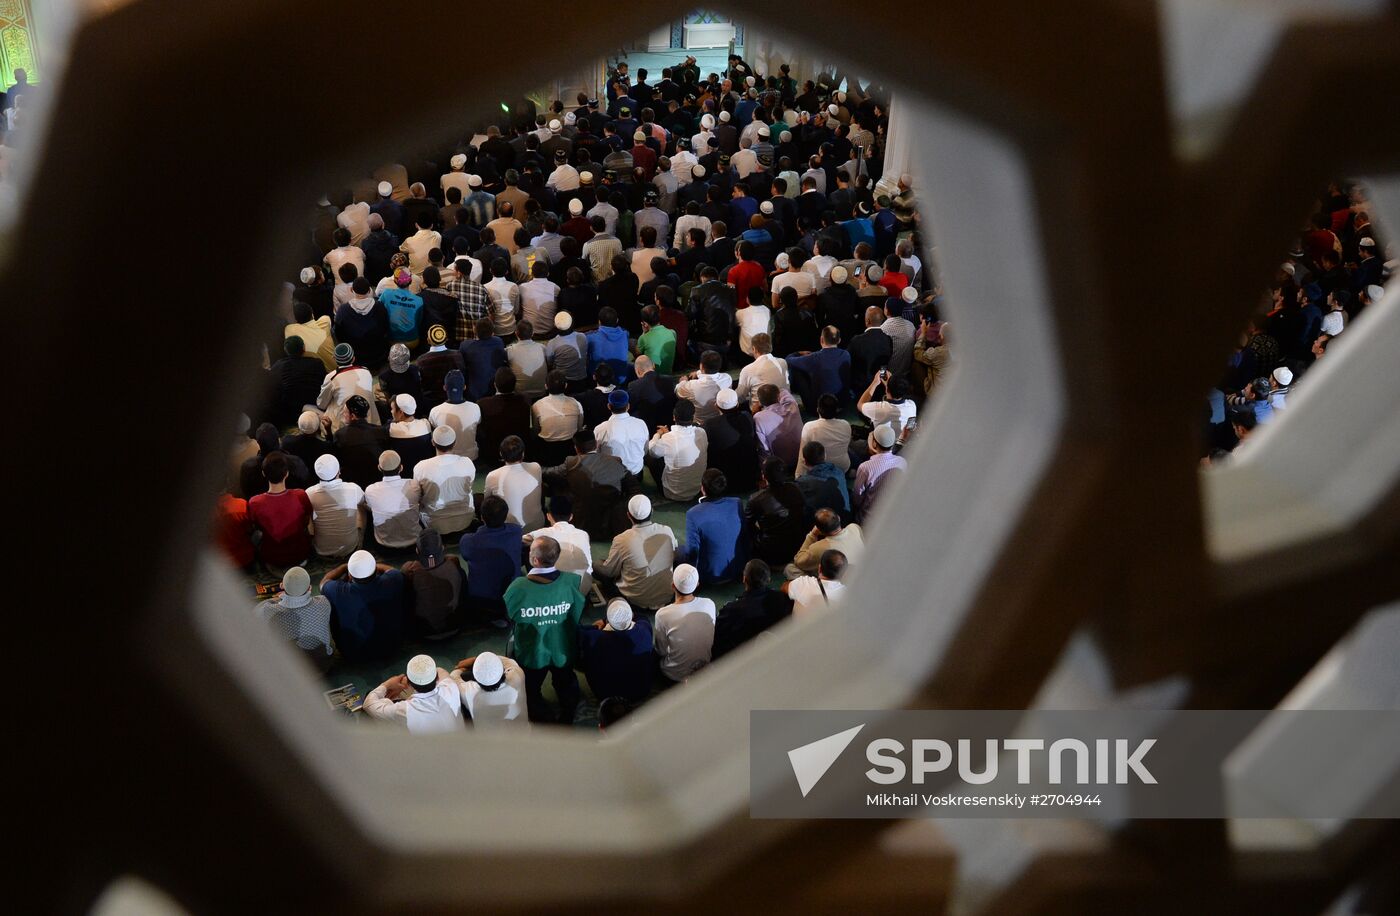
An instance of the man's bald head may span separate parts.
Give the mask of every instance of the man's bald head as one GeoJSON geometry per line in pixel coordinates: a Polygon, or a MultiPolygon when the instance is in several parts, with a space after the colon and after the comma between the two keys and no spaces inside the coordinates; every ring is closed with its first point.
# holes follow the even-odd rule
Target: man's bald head
{"type": "Polygon", "coordinates": [[[655,370],[654,363],[650,357],[645,355],[639,355],[636,359],[634,365],[636,374],[639,378],[655,370]]]}
{"type": "Polygon", "coordinates": [[[884,319],[884,313],[879,307],[871,306],[865,310],[865,326],[869,328],[880,325],[884,319]]]}

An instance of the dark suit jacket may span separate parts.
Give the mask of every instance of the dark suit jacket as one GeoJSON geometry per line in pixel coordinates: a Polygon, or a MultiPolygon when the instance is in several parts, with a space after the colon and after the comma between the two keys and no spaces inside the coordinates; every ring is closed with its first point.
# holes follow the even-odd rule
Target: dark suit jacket
{"type": "Polygon", "coordinates": [[[670,425],[676,401],[675,386],[675,379],[653,371],[642,378],[632,381],[627,388],[630,404],[630,412],[641,419],[647,424],[649,432],[654,434],[658,425],[670,425]]]}
{"type": "Polygon", "coordinates": [[[587,531],[591,538],[608,540],[628,527],[624,502],[638,487],[621,460],[614,456],[596,451],[583,455],[570,456],[564,463],[544,470],[544,478],[552,491],[563,491],[569,493],[574,509],[573,524],[587,531]]]}
{"type": "Polygon", "coordinates": [[[373,426],[362,420],[354,420],[344,425],[336,432],[334,442],[335,450],[340,462],[342,479],[352,482],[364,488],[381,479],[378,464],[380,453],[390,446],[387,427],[373,426]]]}
{"type": "Polygon", "coordinates": [[[851,339],[848,348],[852,358],[851,371],[851,383],[853,390],[859,392],[868,387],[878,369],[888,364],[892,354],[893,343],[890,337],[883,331],[878,328],[871,328],[851,339]]]}

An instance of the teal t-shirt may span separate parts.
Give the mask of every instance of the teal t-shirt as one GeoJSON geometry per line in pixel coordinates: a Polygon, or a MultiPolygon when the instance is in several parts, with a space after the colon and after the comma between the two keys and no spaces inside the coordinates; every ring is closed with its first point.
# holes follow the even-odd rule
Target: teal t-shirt
{"type": "Polygon", "coordinates": [[[677,339],[674,331],[662,325],[656,325],[638,337],[638,350],[649,357],[655,365],[657,371],[663,374],[669,374],[673,368],[677,339]]]}
{"type": "Polygon", "coordinates": [[[553,582],[545,583],[522,577],[515,579],[505,591],[504,598],[507,614],[514,626],[514,658],[522,668],[537,668],[572,666],[576,652],[576,629],[585,606],[585,600],[580,590],[581,578],[576,573],[561,572],[553,582]]]}

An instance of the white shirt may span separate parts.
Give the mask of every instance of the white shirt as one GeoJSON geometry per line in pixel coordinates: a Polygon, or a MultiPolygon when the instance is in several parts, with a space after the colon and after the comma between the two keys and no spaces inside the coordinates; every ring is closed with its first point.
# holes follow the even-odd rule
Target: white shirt
{"type": "Polygon", "coordinates": [[[793,616],[799,616],[829,605],[839,604],[845,586],[839,581],[820,580],[814,576],[803,576],[790,581],[788,588],[788,596],[794,601],[793,616]],[[821,593],[824,588],[825,596],[821,593]]]}
{"type": "Polygon", "coordinates": [[[358,510],[364,499],[364,492],[358,485],[338,479],[318,483],[308,488],[305,492],[312,505],[313,545],[317,554],[329,557],[346,556],[360,547],[358,510]]]}
{"type": "Polygon", "coordinates": [[[522,318],[530,323],[533,330],[539,335],[553,327],[560,287],[546,278],[535,278],[519,285],[519,295],[521,306],[522,318]]]}
{"type": "Polygon", "coordinates": [[[632,475],[641,473],[644,465],[643,461],[649,438],[649,432],[646,422],[627,413],[613,414],[594,429],[600,451],[617,457],[632,475]]]}
{"type": "Polygon", "coordinates": [[[713,600],[706,598],[696,597],[687,602],[670,604],[658,610],[655,617],[652,646],[660,657],[660,669],[670,680],[681,681],[710,662],[713,645],[714,630],[717,613],[713,600]]]}
{"type": "Polygon", "coordinates": [[[452,187],[457,187],[460,191],[464,201],[472,192],[469,182],[469,175],[463,171],[452,171],[441,176],[440,184],[445,200],[447,190],[452,187]]]}
{"type": "Polygon", "coordinates": [[[551,394],[537,401],[531,409],[535,428],[543,441],[560,442],[570,440],[583,424],[583,411],[581,406],[574,398],[564,394],[551,394]]]}
{"type": "MultiPolygon", "coordinates": [[[[819,418],[807,422],[803,425],[800,440],[800,447],[804,447],[808,442],[815,441],[820,442],[825,449],[826,460],[844,472],[849,470],[849,447],[852,433],[850,423],[841,419],[825,419],[819,418]]],[[[800,454],[796,472],[798,477],[805,474],[808,469],[805,461],[800,454]]]]}
{"type": "Polygon", "coordinates": [[[544,345],[534,339],[527,341],[516,341],[505,348],[508,363],[516,378],[518,391],[525,395],[541,395],[546,389],[546,379],[548,372],[546,353],[544,345]]]}
{"type": "Polygon", "coordinates": [[[693,167],[698,164],[698,159],[688,150],[678,151],[670,157],[671,164],[670,173],[676,180],[678,187],[689,185],[693,179],[693,167]]]}
{"type": "Polygon", "coordinates": [[[451,449],[451,453],[475,460],[478,456],[476,433],[481,417],[479,406],[472,401],[464,401],[460,404],[452,404],[444,402],[431,409],[428,420],[433,428],[445,425],[453,429],[456,434],[456,439],[451,449]]]}
{"type": "Polygon", "coordinates": [[[804,263],[801,269],[813,277],[815,292],[820,293],[825,291],[830,285],[830,272],[838,263],[836,258],[824,255],[815,255],[804,263]]]}
{"type": "Polygon", "coordinates": [[[414,469],[414,478],[421,488],[421,505],[426,525],[443,534],[461,531],[469,525],[474,516],[473,489],[475,470],[472,459],[449,453],[418,461],[414,469]]]}
{"type": "Polygon", "coordinates": [[[790,390],[787,365],[784,359],[768,354],[762,354],[741,370],[735,391],[741,402],[756,397],[756,389],[763,384],[773,384],[781,390],[790,390]]]}
{"type": "Polygon", "coordinates": [[[431,229],[420,229],[401,244],[400,249],[409,255],[409,269],[413,275],[420,276],[429,263],[428,253],[435,248],[441,248],[441,234],[431,229]]]}
{"type": "Polygon", "coordinates": [[[347,262],[355,265],[359,275],[364,275],[365,261],[364,252],[359,248],[351,245],[334,248],[326,254],[325,260],[333,278],[339,279],[339,269],[347,262]]]}
{"type": "Polygon", "coordinates": [[[380,422],[373,390],[374,380],[369,370],[362,367],[355,367],[350,369],[331,371],[325,378],[317,399],[317,406],[331,417],[333,431],[337,430],[348,421],[345,409],[346,402],[352,397],[358,395],[365,398],[369,405],[367,420],[373,426],[380,422]]]}
{"type": "Polygon", "coordinates": [[[545,520],[542,505],[542,472],[539,464],[531,461],[505,465],[490,472],[486,477],[484,494],[500,496],[508,505],[508,522],[520,525],[525,532],[531,532],[545,526],[545,520]]]}
{"type": "Polygon", "coordinates": [[[515,332],[516,310],[520,303],[520,288],[507,277],[496,277],[483,285],[491,301],[491,315],[495,333],[501,336],[507,336],[515,332]]]}
{"type": "Polygon", "coordinates": [[[730,164],[736,171],[741,179],[746,178],[757,169],[758,161],[756,153],[750,148],[741,148],[731,156],[730,164]]]}
{"type": "Polygon", "coordinates": [[[376,542],[386,547],[404,548],[415,546],[421,526],[420,508],[421,488],[417,481],[395,475],[370,485],[365,491],[364,500],[372,515],[376,542]]]}
{"type": "MultiPolygon", "coordinates": [[[[483,268],[480,260],[468,255],[458,255],[454,256],[449,253],[443,253],[451,259],[440,272],[440,286],[445,286],[450,280],[458,277],[459,273],[454,266],[457,260],[467,260],[470,264],[469,279],[481,282],[483,274],[483,268]]],[[[410,287],[411,291],[418,293],[418,289],[410,287]]]]}
{"type": "Polygon", "coordinates": [[[538,529],[523,538],[526,543],[538,537],[550,537],[559,543],[561,553],[554,566],[560,570],[579,574],[583,579],[581,590],[586,592],[589,584],[592,567],[591,545],[588,533],[566,521],[559,521],[550,526],[538,529]]]}
{"type": "Polygon", "coordinates": [[[651,266],[651,261],[655,258],[666,258],[666,252],[659,248],[639,248],[633,251],[631,259],[631,265],[633,272],[637,276],[639,284],[645,284],[655,278],[651,266]]]}
{"type": "Polygon", "coordinates": [[[566,163],[558,166],[552,171],[546,182],[546,186],[559,191],[567,191],[579,189],[580,184],[580,178],[578,170],[571,165],[566,163]]]}
{"type": "Polygon", "coordinates": [[[887,423],[893,425],[897,433],[901,434],[908,420],[917,416],[917,405],[910,399],[906,398],[900,404],[895,404],[885,401],[869,401],[860,408],[861,413],[871,420],[872,424],[876,426],[887,423]]]}
{"type": "Polygon", "coordinates": [[[816,285],[816,280],[813,274],[802,269],[797,271],[790,270],[773,278],[771,285],[772,294],[771,301],[776,301],[783,289],[790,287],[794,288],[799,299],[813,295],[817,292],[816,285]]]}
{"type": "Polygon", "coordinates": [[[368,220],[371,212],[369,204],[364,202],[355,202],[346,207],[337,215],[337,224],[351,232],[351,244],[357,246],[368,236],[369,232],[368,220]]]}
{"type": "Polygon", "coordinates": [[[503,672],[502,683],[496,689],[487,691],[473,680],[465,680],[458,671],[452,672],[451,677],[458,685],[460,690],[460,703],[472,717],[474,728],[492,727],[498,725],[529,726],[526,704],[525,684],[523,671],[514,660],[502,656],[503,672]]]}
{"type": "Polygon", "coordinates": [[[664,433],[658,432],[648,444],[648,451],[654,456],[664,459],[665,466],[662,476],[663,492],[669,498],[685,501],[695,498],[700,492],[701,480],[706,469],[708,444],[707,435],[700,426],[674,426],[664,433]]]}
{"type": "Polygon", "coordinates": [[[673,242],[673,247],[677,248],[684,252],[688,247],[688,235],[690,229],[695,228],[703,230],[706,239],[708,239],[712,224],[710,218],[697,214],[685,214],[678,217],[675,227],[673,242]]]}
{"type": "Polygon", "coordinates": [[[1334,310],[1326,313],[1321,320],[1321,332],[1333,337],[1339,334],[1344,330],[1345,324],[1345,316],[1342,311],[1334,310]]]}
{"type": "Polygon", "coordinates": [[[439,669],[440,678],[434,690],[426,693],[414,693],[403,705],[407,707],[405,715],[406,725],[411,735],[447,733],[464,729],[465,723],[461,716],[461,694],[459,686],[439,669]]]}
{"type": "Polygon", "coordinates": [[[677,396],[691,400],[695,405],[695,423],[700,424],[721,414],[715,403],[715,398],[720,389],[733,387],[733,380],[728,374],[723,372],[712,375],[700,371],[695,379],[690,379],[680,382],[676,387],[677,396]]]}
{"type": "Polygon", "coordinates": [[[412,418],[405,421],[393,421],[389,427],[389,438],[418,438],[431,435],[432,429],[431,424],[426,419],[412,418]]]}
{"type": "Polygon", "coordinates": [[[737,310],[736,317],[739,324],[739,346],[742,352],[751,357],[755,355],[752,346],[752,338],[760,333],[771,333],[771,309],[764,305],[750,305],[745,308],[737,310]]]}

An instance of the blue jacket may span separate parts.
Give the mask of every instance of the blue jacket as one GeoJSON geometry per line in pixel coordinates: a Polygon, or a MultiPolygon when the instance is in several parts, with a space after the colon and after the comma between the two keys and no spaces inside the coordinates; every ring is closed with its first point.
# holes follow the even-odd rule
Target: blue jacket
{"type": "Polygon", "coordinates": [[[493,605],[501,604],[505,590],[520,574],[522,563],[522,527],[506,522],[501,528],[482,527],[461,537],[459,545],[460,556],[467,564],[467,596],[472,599],[487,600],[493,605]]]}
{"type": "Polygon", "coordinates": [[[849,399],[851,357],[848,351],[839,347],[819,349],[805,356],[786,356],[788,367],[806,373],[811,382],[814,398],[824,394],[834,394],[843,402],[849,399]]]}
{"type": "Polygon", "coordinates": [[[737,497],[723,497],[715,500],[705,499],[687,511],[685,546],[682,552],[687,562],[695,566],[699,573],[701,584],[723,580],[738,581],[748,557],[743,535],[744,529],[741,502],[737,497]]]}
{"type": "Polygon", "coordinates": [[[591,627],[581,627],[578,631],[578,667],[583,671],[593,694],[600,700],[617,695],[636,701],[645,700],[650,694],[655,673],[652,624],[647,618],[638,616],[629,631],[602,630],[591,627]]]}
{"type": "Polygon", "coordinates": [[[847,512],[851,507],[850,498],[845,473],[830,462],[826,462],[808,468],[806,476],[830,479],[836,482],[840,490],[847,512]]]}
{"type": "Polygon", "coordinates": [[[347,577],[327,582],[323,592],[330,602],[333,613],[331,622],[337,647],[345,658],[352,661],[385,657],[397,648],[404,629],[404,598],[405,580],[398,570],[390,570],[377,574],[367,582],[359,582],[347,577]]]}
{"type": "Polygon", "coordinates": [[[467,340],[462,342],[460,349],[466,368],[465,378],[467,399],[475,402],[491,393],[495,370],[508,364],[503,341],[499,337],[493,336],[482,340],[467,340]]]}
{"type": "Polygon", "coordinates": [[[838,223],[845,231],[850,241],[852,250],[863,242],[869,244],[873,250],[877,248],[875,231],[869,219],[857,218],[838,223]]]}
{"type": "Polygon", "coordinates": [[[619,327],[600,326],[586,335],[588,354],[588,371],[591,376],[601,362],[611,360],[620,360],[625,363],[629,362],[629,339],[626,329],[619,327]]]}

